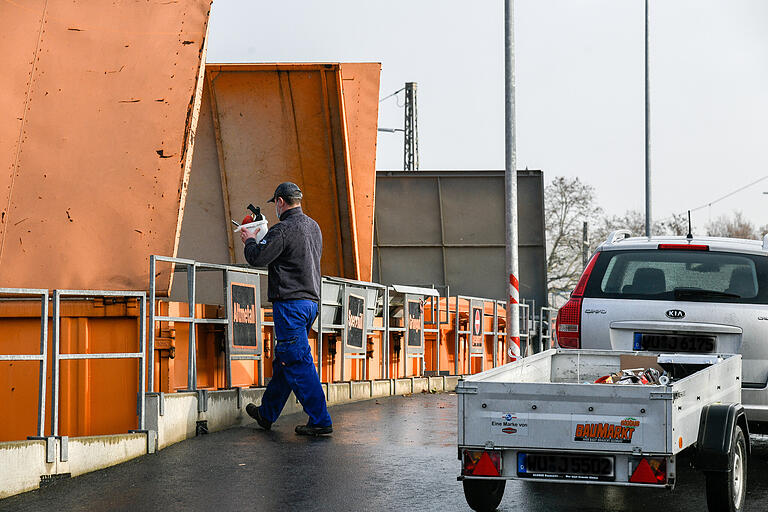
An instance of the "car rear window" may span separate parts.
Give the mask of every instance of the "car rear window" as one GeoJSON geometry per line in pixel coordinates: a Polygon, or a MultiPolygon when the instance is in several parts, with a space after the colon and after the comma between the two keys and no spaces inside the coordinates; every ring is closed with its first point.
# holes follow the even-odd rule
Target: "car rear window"
{"type": "Polygon", "coordinates": [[[654,300],[673,300],[738,303],[768,304],[768,258],[763,256],[710,251],[678,250],[650,250],[602,251],[593,269],[585,290],[585,297],[654,300]]]}

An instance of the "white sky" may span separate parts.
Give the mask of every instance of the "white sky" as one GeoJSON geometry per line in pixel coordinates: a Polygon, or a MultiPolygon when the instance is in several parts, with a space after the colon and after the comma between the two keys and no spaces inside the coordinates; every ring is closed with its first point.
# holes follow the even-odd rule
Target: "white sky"
{"type": "MultiPolygon", "coordinates": [[[[402,87],[405,81],[418,82],[419,147],[421,169],[504,169],[503,0],[347,0],[256,2],[249,0],[215,0],[212,8],[208,52],[208,62],[382,62],[381,98],[402,87]]],[[[644,207],[643,0],[516,0],[517,168],[543,169],[546,182],[559,175],[577,176],[596,188],[600,204],[611,214],[644,207]]],[[[651,115],[654,218],[706,204],[768,174],[768,20],[768,0],[651,0],[651,115]]],[[[757,225],[768,223],[768,179],[694,215],[694,225],[702,226],[710,219],[738,208],[757,225]]],[[[402,169],[402,134],[379,133],[377,169],[402,169]]],[[[394,97],[381,103],[379,127],[403,127],[403,110],[394,97]]]]}

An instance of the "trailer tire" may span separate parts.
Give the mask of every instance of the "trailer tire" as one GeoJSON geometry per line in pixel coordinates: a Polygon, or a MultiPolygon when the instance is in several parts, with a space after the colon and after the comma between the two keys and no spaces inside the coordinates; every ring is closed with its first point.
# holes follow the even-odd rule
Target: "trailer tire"
{"type": "Polygon", "coordinates": [[[506,480],[491,480],[465,479],[463,482],[463,487],[466,500],[471,509],[477,512],[491,512],[496,510],[502,500],[506,484],[506,480]]]}
{"type": "Polygon", "coordinates": [[[741,426],[737,425],[734,429],[732,447],[729,457],[729,471],[705,471],[708,511],[713,512],[743,512],[746,495],[747,473],[747,457],[748,453],[745,436],[741,426]]]}

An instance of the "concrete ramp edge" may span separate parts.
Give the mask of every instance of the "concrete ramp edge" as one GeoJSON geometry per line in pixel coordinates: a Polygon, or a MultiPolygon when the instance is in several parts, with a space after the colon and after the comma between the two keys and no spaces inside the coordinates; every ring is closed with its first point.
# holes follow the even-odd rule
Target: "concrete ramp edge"
{"type": "MultiPolygon", "coordinates": [[[[112,435],[71,438],[64,437],[5,442],[0,442],[0,499],[36,489],[66,479],[102,469],[163,449],[176,443],[198,435],[250,424],[254,422],[245,412],[245,405],[252,402],[259,404],[265,388],[240,389],[178,393],[171,394],[149,393],[147,399],[147,431],[112,435]]],[[[461,376],[439,376],[384,380],[340,382],[322,385],[329,406],[390,396],[454,391],[461,376]]],[[[302,407],[291,394],[282,415],[302,412],[302,407]]]]}

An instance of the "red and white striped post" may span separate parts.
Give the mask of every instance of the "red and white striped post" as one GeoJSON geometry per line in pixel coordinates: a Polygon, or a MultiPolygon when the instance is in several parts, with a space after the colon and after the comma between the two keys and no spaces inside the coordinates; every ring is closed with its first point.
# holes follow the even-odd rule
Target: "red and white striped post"
{"type": "Polygon", "coordinates": [[[510,361],[515,361],[521,357],[519,323],[519,310],[518,305],[520,300],[518,264],[518,228],[516,150],[515,113],[514,46],[514,11],[513,0],[505,0],[505,198],[506,220],[506,254],[508,281],[508,293],[506,317],[506,339],[507,355],[510,361]]]}
{"type": "Polygon", "coordinates": [[[509,274],[509,286],[507,316],[507,354],[510,361],[515,361],[521,357],[521,353],[519,327],[519,309],[517,305],[519,304],[519,282],[514,274],[509,274]]]}

